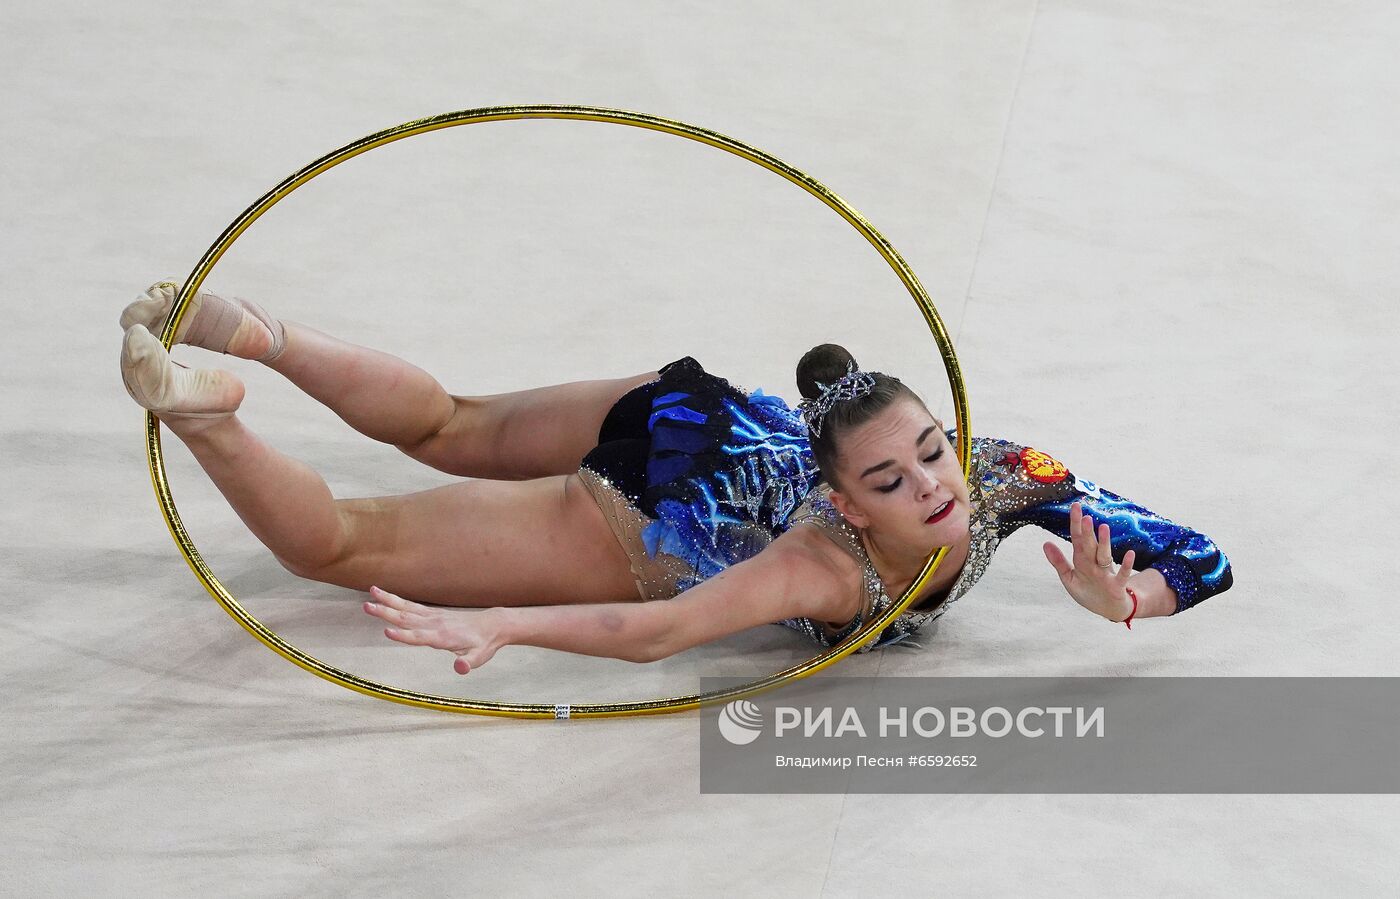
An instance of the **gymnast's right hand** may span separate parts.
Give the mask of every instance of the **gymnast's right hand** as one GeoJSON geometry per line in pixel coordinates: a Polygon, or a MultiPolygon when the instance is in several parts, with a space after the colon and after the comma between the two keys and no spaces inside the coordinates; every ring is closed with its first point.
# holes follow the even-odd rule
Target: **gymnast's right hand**
{"type": "Polygon", "coordinates": [[[453,670],[464,675],[487,662],[494,654],[500,644],[495,638],[490,610],[464,609],[443,609],[425,606],[372,586],[370,590],[373,601],[364,603],[364,611],[398,627],[385,629],[385,636],[402,643],[428,646],[453,652],[457,656],[453,670]]]}

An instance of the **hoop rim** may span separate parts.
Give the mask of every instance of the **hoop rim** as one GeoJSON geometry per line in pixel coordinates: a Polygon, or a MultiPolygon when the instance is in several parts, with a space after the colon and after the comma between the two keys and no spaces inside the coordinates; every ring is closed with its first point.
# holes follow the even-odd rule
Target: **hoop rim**
{"type": "MultiPolygon", "coordinates": [[[[948,333],[925,289],[893,245],[859,212],[814,178],[766,152],[710,129],[635,111],[604,107],[573,105],[514,105],[470,108],[415,120],[367,135],[317,159],[283,180],[241,213],[208,248],[177,293],[171,313],[159,337],[168,351],[189,302],[228,249],[261,215],[305,183],[349,159],[386,144],[428,132],[461,125],[517,119],[586,120],[644,128],[683,137],[721,149],[767,169],[798,185],[838,213],[872,244],[904,284],[919,307],[937,343],[953,393],[959,434],[970,434],[966,387],[948,333]]],[[[816,673],[850,654],[903,613],[946,557],[949,547],[938,547],[897,602],[838,644],[803,662],[771,675],[734,687],[661,699],[579,704],[513,703],[430,694],[380,683],[331,666],[286,641],[245,609],[212,572],[185,529],[171,493],[162,450],[159,419],[147,409],[145,420],[146,449],[152,482],[163,517],[183,557],[209,593],[241,626],[273,651],[307,671],[353,691],[389,701],[450,712],[521,718],[572,718],[662,714],[710,705],[760,693],[816,673]]],[[[957,447],[965,480],[971,471],[971,440],[959,440],[957,447]]]]}

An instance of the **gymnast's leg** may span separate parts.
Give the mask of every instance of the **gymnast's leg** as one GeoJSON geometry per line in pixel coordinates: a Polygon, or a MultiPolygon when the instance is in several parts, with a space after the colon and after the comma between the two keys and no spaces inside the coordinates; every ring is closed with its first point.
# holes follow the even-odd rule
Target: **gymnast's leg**
{"type": "Polygon", "coordinates": [[[462,606],[483,606],[638,601],[628,559],[577,473],[515,483],[486,479],[466,481],[401,496],[335,499],[324,480],[307,464],[282,454],[253,433],[235,414],[245,394],[241,381],[227,370],[189,370],[170,359],[161,342],[138,323],[125,333],[121,363],[123,378],[134,400],[154,412],[188,448],[241,519],[285,569],[301,577],[365,591],[373,583],[417,601],[462,606]]]}
{"type": "Polygon", "coordinates": [[[509,606],[638,601],[627,558],[576,474],[521,482],[471,480],[399,496],[334,499],[324,480],[309,465],[281,453],[257,436],[236,415],[214,421],[163,419],[170,429],[183,441],[242,520],[285,569],[299,577],[363,591],[373,584],[421,602],[467,607],[509,606]]]}
{"type": "Polygon", "coordinates": [[[285,321],[285,351],[268,364],[364,435],[395,446],[409,456],[445,472],[475,478],[522,480],[574,473],[586,453],[596,444],[604,418],[615,401],[634,387],[659,376],[655,371],[624,378],[587,380],[490,395],[468,396],[449,394],[433,376],[402,359],[379,350],[353,344],[297,322],[285,321]]]}
{"type": "Polygon", "coordinates": [[[280,453],[254,433],[236,415],[211,421],[162,417],[162,421],[179,437],[249,529],[289,572],[309,577],[336,559],[345,541],[345,523],[327,484],[308,464],[280,453]]]}
{"type": "MultiPolygon", "coordinates": [[[[301,323],[273,318],[260,306],[241,300],[228,301],[200,290],[175,339],[264,363],[330,408],[359,433],[392,445],[429,466],[466,477],[521,480],[573,472],[596,440],[604,418],[615,401],[633,387],[658,377],[657,371],[624,378],[589,380],[485,396],[453,396],[425,371],[393,355],[344,341],[301,323]]],[[[174,283],[154,285],[122,314],[123,329],[140,322],[154,333],[165,320],[173,303],[174,283]]]]}

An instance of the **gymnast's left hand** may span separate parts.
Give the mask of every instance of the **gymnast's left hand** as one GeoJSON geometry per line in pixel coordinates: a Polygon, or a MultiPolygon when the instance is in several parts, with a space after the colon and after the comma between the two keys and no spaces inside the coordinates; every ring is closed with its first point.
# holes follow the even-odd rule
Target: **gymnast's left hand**
{"type": "Polygon", "coordinates": [[[1047,541],[1043,546],[1045,554],[1059,576],[1063,586],[1081,606],[1112,621],[1123,621],[1131,615],[1133,603],[1126,590],[1129,578],[1134,574],[1133,563],[1135,552],[1130,549],[1124,555],[1121,567],[1115,572],[1111,552],[1110,529],[1107,523],[1099,523],[1096,539],[1092,517],[1083,513],[1081,504],[1076,501],[1070,508],[1070,530],[1074,561],[1071,566],[1056,543],[1047,541]]]}
{"type": "Polygon", "coordinates": [[[402,643],[427,646],[451,651],[457,656],[453,670],[464,675],[486,663],[501,645],[490,609],[444,609],[425,606],[372,586],[369,591],[373,599],[364,603],[364,611],[396,626],[384,629],[385,636],[402,643]]]}

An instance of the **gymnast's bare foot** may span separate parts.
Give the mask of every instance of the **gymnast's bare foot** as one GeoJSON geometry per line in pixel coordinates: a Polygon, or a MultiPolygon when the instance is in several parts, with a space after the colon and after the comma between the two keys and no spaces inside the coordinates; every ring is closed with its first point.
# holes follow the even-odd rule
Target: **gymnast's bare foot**
{"type": "Polygon", "coordinates": [[[203,430],[197,423],[212,423],[232,417],[245,396],[245,386],[233,373],[216,369],[191,369],[172,360],[160,340],[139,323],[130,326],[125,332],[121,357],[122,377],[128,393],[141,406],[155,413],[164,423],[181,422],[184,430],[203,430]]]}

